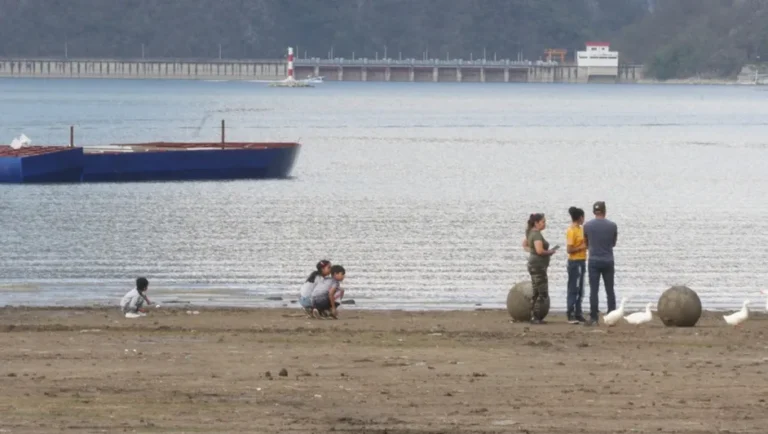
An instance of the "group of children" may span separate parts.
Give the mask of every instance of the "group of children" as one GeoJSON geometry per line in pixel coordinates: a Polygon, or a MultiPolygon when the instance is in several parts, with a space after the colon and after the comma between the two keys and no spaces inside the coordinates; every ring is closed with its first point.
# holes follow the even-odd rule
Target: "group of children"
{"type": "MultiPolygon", "coordinates": [[[[337,309],[344,294],[344,289],[340,286],[345,276],[345,269],[340,265],[333,265],[327,260],[322,260],[316,264],[317,270],[312,272],[300,289],[299,302],[309,317],[320,319],[338,319],[337,309]]],[[[151,303],[146,294],[149,284],[148,279],[139,276],[136,280],[136,287],[123,296],[120,303],[120,307],[126,318],[137,318],[146,316],[145,303],[148,307],[151,303]]]]}
{"type": "Polygon", "coordinates": [[[345,269],[340,265],[332,265],[330,261],[326,260],[322,260],[316,264],[316,270],[311,273],[300,289],[299,299],[299,303],[305,311],[309,317],[320,319],[326,319],[330,318],[337,319],[337,309],[344,294],[344,289],[340,286],[345,276],[345,269]]]}

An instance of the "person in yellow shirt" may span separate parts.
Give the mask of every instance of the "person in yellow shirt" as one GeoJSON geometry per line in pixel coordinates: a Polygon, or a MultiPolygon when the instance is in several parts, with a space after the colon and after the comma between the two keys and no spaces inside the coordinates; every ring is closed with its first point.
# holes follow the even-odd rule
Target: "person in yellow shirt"
{"type": "Polygon", "coordinates": [[[586,323],[582,310],[582,301],[584,293],[584,278],[586,267],[587,246],[585,242],[582,226],[584,222],[585,216],[584,210],[573,206],[569,208],[569,213],[572,219],[572,223],[567,230],[566,237],[566,241],[568,257],[567,266],[568,277],[567,298],[567,312],[568,322],[572,324],[586,323]]]}

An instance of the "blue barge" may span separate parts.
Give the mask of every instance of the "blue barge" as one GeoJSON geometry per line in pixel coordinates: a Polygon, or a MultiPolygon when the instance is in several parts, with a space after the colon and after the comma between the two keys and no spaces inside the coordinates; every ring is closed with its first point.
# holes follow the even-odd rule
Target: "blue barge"
{"type": "Polygon", "coordinates": [[[285,178],[289,176],[300,147],[299,143],[260,143],[256,142],[238,143],[189,143],[156,142],[150,143],[113,145],[101,147],[28,146],[17,149],[0,146],[0,183],[52,183],[164,181],[266,179],[285,178]]]}

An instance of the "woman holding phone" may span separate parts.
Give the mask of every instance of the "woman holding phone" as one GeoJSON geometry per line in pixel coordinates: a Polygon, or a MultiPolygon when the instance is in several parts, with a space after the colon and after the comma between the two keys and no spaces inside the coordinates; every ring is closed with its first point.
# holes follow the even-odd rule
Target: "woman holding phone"
{"type": "Polygon", "coordinates": [[[549,249],[549,244],[544,237],[542,232],[546,227],[546,219],[543,213],[535,213],[530,215],[527,226],[525,247],[527,246],[530,253],[528,261],[528,269],[531,279],[533,292],[532,299],[532,305],[531,324],[543,324],[543,320],[542,303],[548,299],[548,280],[547,271],[551,257],[557,250],[559,246],[549,249]]]}

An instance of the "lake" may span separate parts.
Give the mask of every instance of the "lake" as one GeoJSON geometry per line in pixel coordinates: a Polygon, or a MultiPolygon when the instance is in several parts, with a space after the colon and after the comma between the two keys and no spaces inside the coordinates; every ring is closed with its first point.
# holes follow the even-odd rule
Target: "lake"
{"type": "MultiPolygon", "coordinates": [[[[139,275],[150,279],[150,299],[218,305],[280,306],[296,299],[299,287],[319,259],[327,258],[347,268],[346,297],[355,299],[359,308],[449,309],[505,306],[506,294],[513,283],[528,279],[521,243],[528,214],[543,211],[548,217],[547,239],[564,247],[571,204],[584,208],[590,218],[593,201],[606,200],[609,217],[619,225],[619,241],[615,251],[617,297],[630,296],[628,306],[637,310],[672,284],[687,284],[698,292],[706,309],[738,309],[745,298],[762,311],[765,300],[768,226],[768,95],[765,88],[748,86],[599,85],[471,83],[325,83],[311,89],[271,88],[262,83],[181,81],[0,79],[0,140],[8,143],[23,132],[36,144],[67,144],[72,124],[77,145],[148,141],[218,141],[221,120],[226,119],[228,141],[299,141],[303,145],[290,179],[269,181],[0,186],[0,305],[73,305],[118,302],[139,275]]],[[[553,310],[564,311],[566,278],[564,251],[553,257],[549,273],[553,310]]]]}

